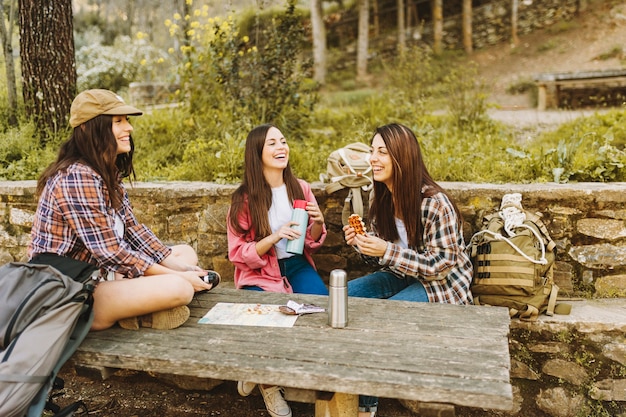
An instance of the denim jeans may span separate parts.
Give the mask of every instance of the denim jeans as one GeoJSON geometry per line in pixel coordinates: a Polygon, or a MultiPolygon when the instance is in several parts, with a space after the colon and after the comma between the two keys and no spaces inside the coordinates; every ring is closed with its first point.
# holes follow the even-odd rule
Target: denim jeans
{"type": "MultiPolygon", "coordinates": [[[[394,300],[422,302],[428,302],[427,293],[422,283],[418,280],[414,278],[401,278],[388,271],[378,271],[371,274],[352,280],[348,281],[348,296],[367,298],[378,298],[394,300]]],[[[378,401],[378,397],[359,395],[359,411],[377,411],[378,401]]]]}
{"type": "Polygon", "coordinates": [[[381,270],[371,274],[355,279],[348,281],[348,296],[367,298],[375,298],[406,301],[425,302],[429,301],[426,291],[422,283],[418,279],[410,277],[406,278],[401,278],[388,271],[381,270]]]}
{"type": "MultiPolygon", "coordinates": [[[[279,260],[279,265],[282,276],[285,276],[291,285],[294,293],[298,293],[320,295],[328,295],[328,289],[317,272],[309,262],[301,255],[295,255],[291,257],[279,260]]],[[[259,286],[248,286],[244,289],[252,290],[263,291],[259,286]]]]}

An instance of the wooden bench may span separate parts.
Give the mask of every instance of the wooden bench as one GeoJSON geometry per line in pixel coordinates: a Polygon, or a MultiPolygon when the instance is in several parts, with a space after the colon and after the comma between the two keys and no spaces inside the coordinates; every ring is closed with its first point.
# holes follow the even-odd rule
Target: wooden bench
{"type": "Polygon", "coordinates": [[[538,110],[543,110],[562,107],[577,108],[585,106],[612,105],[621,105],[626,99],[626,69],[617,69],[613,70],[568,72],[558,73],[544,73],[536,75],[534,79],[538,88],[538,110]]]}
{"type": "Polygon", "coordinates": [[[196,296],[190,306],[193,316],[182,327],[168,331],[145,329],[130,331],[116,328],[90,333],[71,359],[74,366],[99,369],[105,377],[118,369],[124,369],[220,380],[243,380],[289,387],[287,399],[315,403],[315,417],[352,417],[357,415],[358,394],[418,401],[448,408],[447,415],[454,415],[454,405],[502,410],[512,408],[508,338],[510,322],[507,309],[353,298],[349,298],[349,324],[344,328],[328,327],[326,312],[299,316],[293,327],[269,327],[197,323],[217,303],[283,306],[289,300],[326,307],[328,297],[297,294],[283,294],[238,290],[223,285],[207,293],[196,296]]]}

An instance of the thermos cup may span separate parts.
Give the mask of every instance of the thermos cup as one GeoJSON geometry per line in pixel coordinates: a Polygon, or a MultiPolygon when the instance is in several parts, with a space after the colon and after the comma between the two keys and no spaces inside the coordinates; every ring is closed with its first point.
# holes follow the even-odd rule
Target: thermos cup
{"type": "Polygon", "coordinates": [[[302,233],[298,239],[288,240],[286,246],[286,251],[295,254],[302,254],[304,246],[306,231],[308,223],[308,214],[306,210],[306,200],[294,200],[294,208],[291,220],[299,224],[291,227],[298,230],[302,233]]]}
{"type": "Polygon", "coordinates": [[[329,287],[328,322],[331,327],[342,328],[346,326],[348,321],[348,307],[347,284],[347,275],[345,271],[340,269],[336,269],[330,272],[329,287]]]}

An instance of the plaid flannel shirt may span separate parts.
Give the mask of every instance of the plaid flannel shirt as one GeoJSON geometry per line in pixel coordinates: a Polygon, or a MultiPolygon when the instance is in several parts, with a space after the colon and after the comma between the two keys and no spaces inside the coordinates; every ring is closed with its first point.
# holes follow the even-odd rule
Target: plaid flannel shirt
{"type": "Polygon", "coordinates": [[[161,261],[171,253],[171,249],[162,243],[147,226],[139,223],[133,213],[128,194],[122,184],[123,196],[122,206],[117,212],[110,205],[108,191],[105,186],[102,177],[89,167],[81,163],[75,163],[49,179],[40,197],[31,232],[31,240],[28,250],[28,255],[31,260],[38,253],[53,253],[67,256],[93,264],[108,271],[116,272],[128,277],[139,277],[152,265],[161,261]],[[122,219],[124,225],[123,236],[116,235],[115,228],[116,218],[122,219]]]}
{"type": "Polygon", "coordinates": [[[399,276],[417,278],[424,285],[430,302],[436,302],[458,304],[473,304],[473,299],[470,289],[473,269],[471,261],[465,250],[465,245],[462,233],[458,226],[458,218],[452,204],[446,195],[442,193],[438,193],[430,197],[425,197],[422,201],[422,214],[424,239],[424,249],[419,251],[411,248],[402,248],[399,244],[389,242],[385,254],[378,259],[378,264],[384,266],[399,276]]]}

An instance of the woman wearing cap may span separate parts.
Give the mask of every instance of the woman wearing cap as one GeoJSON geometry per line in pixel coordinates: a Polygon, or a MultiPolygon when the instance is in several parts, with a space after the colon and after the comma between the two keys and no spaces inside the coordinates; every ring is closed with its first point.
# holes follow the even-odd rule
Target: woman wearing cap
{"type": "Polygon", "coordinates": [[[56,161],[47,167],[38,180],[37,189],[39,200],[33,223],[28,254],[31,261],[36,262],[38,255],[54,254],[69,257],[95,265],[101,269],[94,295],[94,319],[91,330],[106,329],[117,322],[124,328],[151,327],[157,329],[170,329],[182,325],[189,317],[188,304],[196,292],[213,288],[200,277],[215,272],[199,269],[196,252],[189,245],[165,246],[148,227],[138,222],[133,213],[126,190],[122,182],[123,177],[134,177],[132,127],[127,119],[129,115],[142,115],[141,111],[124,103],[122,98],[110,91],[96,89],[82,92],[73,101],[70,112],[70,125],[74,128],[70,138],[61,146],[56,161]]]}

